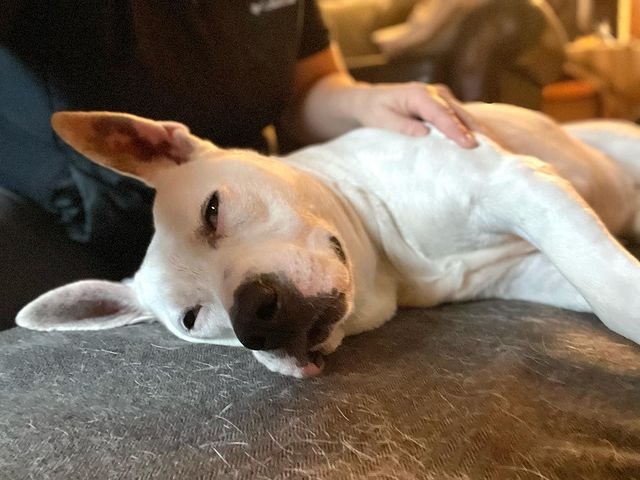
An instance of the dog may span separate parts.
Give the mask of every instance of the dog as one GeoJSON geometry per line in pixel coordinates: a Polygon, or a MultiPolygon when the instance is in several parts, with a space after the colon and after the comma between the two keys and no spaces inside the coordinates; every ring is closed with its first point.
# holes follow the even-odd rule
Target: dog
{"type": "Polygon", "coordinates": [[[247,347],[269,370],[296,377],[313,377],[322,371],[325,356],[336,350],[346,336],[374,329],[391,319],[399,306],[430,307],[444,303],[493,298],[525,300],[597,315],[609,329],[639,344],[640,340],[640,265],[613,236],[639,238],[640,127],[627,122],[597,121],[561,126],[539,113],[507,105],[469,104],[467,108],[485,130],[476,149],[464,150],[437,131],[420,138],[369,128],[355,130],[327,143],[307,147],[282,158],[265,156],[249,150],[223,149],[191,134],[186,126],[175,122],[153,121],[125,114],[104,112],[58,112],[51,118],[54,129],[67,143],[97,163],[139,179],[156,189],[154,209],[155,233],[138,273],[121,283],[92,280],[79,281],[47,292],[23,308],[15,319],[19,326],[39,330],[96,330],[158,320],[182,340],[247,347]]]}

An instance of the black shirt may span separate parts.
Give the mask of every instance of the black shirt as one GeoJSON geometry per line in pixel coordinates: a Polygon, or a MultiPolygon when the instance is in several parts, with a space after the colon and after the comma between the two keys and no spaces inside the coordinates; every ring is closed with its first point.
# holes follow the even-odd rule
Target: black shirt
{"type": "Polygon", "coordinates": [[[3,42],[32,68],[45,78],[51,88],[65,99],[70,109],[85,109],[123,111],[157,119],[169,119],[185,123],[197,134],[224,146],[262,147],[261,130],[279,117],[290,97],[293,69],[297,60],[328,47],[328,37],[314,1],[303,0],[37,0],[14,3],[2,28],[3,42]]]}
{"type": "Polygon", "coordinates": [[[0,15],[0,80],[21,98],[0,103],[0,185],[28,198],[55,215],[73,239],[93,244],[98,254],[114,256],[121,263],[126,255],[138,262],[151,234],[151,191],[138,183],[98,166],[73,151],[54,136],[48,124],[51,112],[63,109],[123,111],[152,118],[184,122],[196,134],[223,146],[261,148],[265,145],[261,133],[264,126],[276,121],[290,100],[294,67],[298,60],[327,48],[329,39],[313,0],[3,0],[0,15]],[[19,60],[19,65],[3,56],[6,52],[19,60]],[[32,74],[27,79],[22,72],[23,64],[32,74]]]}

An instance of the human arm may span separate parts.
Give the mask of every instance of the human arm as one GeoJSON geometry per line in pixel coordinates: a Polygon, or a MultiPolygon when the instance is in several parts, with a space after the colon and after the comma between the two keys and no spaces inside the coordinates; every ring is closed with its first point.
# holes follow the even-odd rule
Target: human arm
{"type": "Polygon", "coordinates": [[[415,82],[392,84],[371,84],[355,81],[346,70],[337,46],[332,46],[300,60],[295,68],[293,88],[293,100],[282,121],[282,126],[302,144],[329,139],[360,126],[385,128],[414,136],[426,135],[430,132],[424,121],[429,122],[463,147],[472,148],[477,144],[470,130],[474,125],[471,117],[449,91],[446,87],[415,82]]]}

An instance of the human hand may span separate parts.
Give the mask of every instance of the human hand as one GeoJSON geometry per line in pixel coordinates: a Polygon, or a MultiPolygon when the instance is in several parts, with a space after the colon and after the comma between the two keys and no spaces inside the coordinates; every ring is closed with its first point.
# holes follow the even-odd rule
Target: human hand
{"type": "Polygon", "coordinates": [[[454,96],[446,86],[425,84],[417,81],[407,83],[370,85],[362,91],[357,111],[352,113],[363,126],[385,128],[412,136],[423,136],[429,133],[430,129],[424,122],[430,123],[461,146],[467,148],[475,148],[478,144],[471,129],[479,129],[477,123],[454,96]]]}

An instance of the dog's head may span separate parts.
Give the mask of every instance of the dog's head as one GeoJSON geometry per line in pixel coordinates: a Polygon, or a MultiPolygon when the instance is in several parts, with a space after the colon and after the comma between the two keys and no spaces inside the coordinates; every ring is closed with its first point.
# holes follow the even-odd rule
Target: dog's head
{"type": "Polygon", "coordinates": [[[255,356],[271,369],[297,376],[312,376],[321,370],[316,352],[352,309],[353,290],[350,260],[338,230],[331,220],[335,201],[322,184],[279,161],[247,150],[224,150],[192,135],[184,125],[172,122],[155,122],[129,115],[100,112],[62,112],[53,116],[53,127],[64,140],[93,161],[139,179],[156,189],[154,216],[156,232],[140,269],[131,282],[82,281],[50,291],[23,308],[16,320],[20,326],[43,330],[68,330],[101,329],[158,319],[176,336],[189,341],[240,345],[261,352],[255,356]]]}

